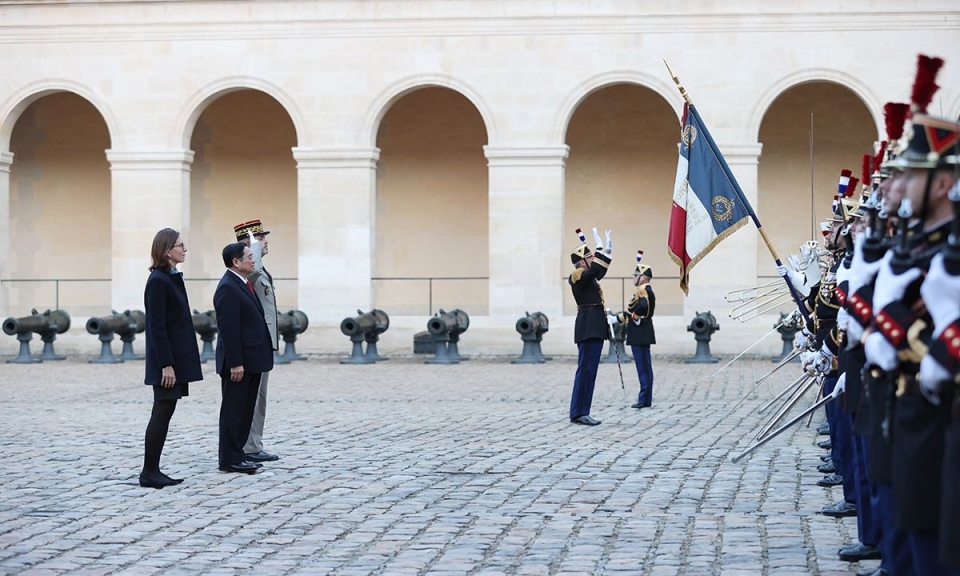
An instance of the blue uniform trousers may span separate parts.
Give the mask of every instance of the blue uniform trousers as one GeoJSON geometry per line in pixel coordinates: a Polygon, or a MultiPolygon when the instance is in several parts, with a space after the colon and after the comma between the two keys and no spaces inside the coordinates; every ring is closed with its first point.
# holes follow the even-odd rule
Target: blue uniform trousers
{"type": "Polygon", "coordinates": [[[858,533],[860,542],[864,544],[879,547],[881,538],[881,532],[874,508],[876,486],[870,482],[867,476],[867,437],[853,435],[854,466],[857,488],[856,494],[858,533]]]}
{"type": "Polygon", "coordinates": [[[835,419],[837,428],[834,443],[840,459],[839,464],[835,461],[838,473],[842,474],[843,480],[842,486],[845,499],[850,502],[858,502],[858,496],[857,465],[854,452],[853,441],[853,423],[851,414],[843,411],[841,406],[837,403],[840,399],[829,402],[835,405],[836,414],[835,419]]]}
{"type": "Polygon", "coordinates": [[[604,340],[597,338],[582,341],[578,343],[578,361],[570,407],[570,420],[582,416],[589,415],[604,340]]]}
{"type": "Polygon", "coordinates": [[[654,374],[652,368],[651,353],[651,349],[649,345],[646,346],[631,346],[632,355],[633,355],[638,375],[640,388],[637,403],[649,407],[652,403],[652,390],[654,374]]]}
{"type": "MultiPolygon", "coordinates": [[[[837,439],[837,413],[840,411],[836,401],[830,401],[824,407],[830,431],[829,430],[831,445],[830,456],[835,465],[837,474],[843,475],[842,462],[839,443],[837,439]]],[[[824,379],[822,396],[825,397],[831,395],[838,379],[838,376],[826,376],[824,379]]]]}
{"type": "Polygon", "coordinates": [[[894,576],[922,576],[914,570],[907,533],[894,527],[893,491],[891,486],[877,483],[877,504],[875,509],[881,528],[881,539],[880,546],[882,558],[881,567],[894,576]]]}

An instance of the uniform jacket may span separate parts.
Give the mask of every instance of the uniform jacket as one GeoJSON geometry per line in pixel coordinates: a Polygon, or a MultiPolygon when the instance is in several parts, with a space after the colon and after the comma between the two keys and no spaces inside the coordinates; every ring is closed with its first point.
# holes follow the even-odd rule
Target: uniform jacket
{"type": "Polygon", "coordinates": [[[568,280],[578,307],[574,334],[576,343],[591,339],[608,339],[609,335],[603,295],[598,281],[604,277],[608,269],[610,258],[601,252],[596,252],[594,261],[588,269],[578,268],[569,276],[568,280]]]}
{"type": "Polygon", "coordinates": [[[271,337],[271,345],[274,351],[279,350],[278,326],[278,316],[275,291],[272,276],[263,265],[262,256],[263,242],[251,243],[251,249],[254,259],[254,271],[248,279],[253,286],[263,308],[265,320],[271,337]]]}
{"type": "Polygon", "coordinates": [[[628,304],[626,319],[626,344],[632,346],[648,346],[656,343],[654,326],[652,318],[655,310],[655,296],[651,286],[648,283],[637,287],[635,293],[628,304]]]}
{"type": "Polygon", "coordinates": [[[203,380],[198,344],[192,321],[192,317],[183,279],[180,273],[156,269],[151,272],[147,281],[144,294],[145,325],[145,385],[160,386],[162,367],[173,366],[177,384],[203,380]]]}
{"type": "Polygon", "coordinates": [[[270,344],[270,335],[259,299],[247,287],[243,280],[228,269],[224,274],[214,294],[214,301],[219,335],[216,350],[216,370],[219,375],[229,374],[230,368],[242,365],[246,373],[262,373],[270,371],[273,366],[273,350],[270,344]]]}

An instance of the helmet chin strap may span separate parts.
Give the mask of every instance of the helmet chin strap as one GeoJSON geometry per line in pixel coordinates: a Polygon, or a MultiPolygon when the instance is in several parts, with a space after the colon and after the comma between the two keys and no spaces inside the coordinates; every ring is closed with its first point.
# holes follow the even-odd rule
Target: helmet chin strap
{"type": "Polygon", "coordinates": [[[915,214],[920,220],[921,224],[925,222],[928,211],[929,199],[932,183],[934,179],[933,176],[936,169],[931,169],[926,172],[926,181],[919,213],[915,214]]]}

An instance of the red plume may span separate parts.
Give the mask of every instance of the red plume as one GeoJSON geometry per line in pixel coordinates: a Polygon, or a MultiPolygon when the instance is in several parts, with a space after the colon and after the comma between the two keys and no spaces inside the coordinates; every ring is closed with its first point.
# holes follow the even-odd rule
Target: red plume
{"type": "Polygon", "coordinates": [[[848,198],[852,197],[856,194],[857,186],[861,180],[856,177],[851,176],[845,195],[848,198]]]}
{"type": "Polygon", "coordinates": [[[909,107],[907,104],[899,103],[887,103],[884,107],[884,111],[887,136],[887,140],[890,142],[896,141],[902,136],[907,114],[909,107]]]}
{"type": "Polygon", "coordinates": [[[887,148],[887,141],[881,141],[878,153],[874,156],[873,161],[872,167],[874,171],[877,171],[883,162],[885,153],[887,148]]]}
{"type": "Polygon", "coordinates": [[[913,113],[926,112],[926,109],[939,87],[936,83],[936,76],[944,61],[939,58],[931,58],[921,54],[918,56],[917,71],[911,97],[913,113]]]}
{"type": "Polygon", "coordinates": [[[873,160],[873,156],[870,154],[864,154],[862,158],[861,177],[862,182],[869,182],[871,173],[871,167],[873,160]]]}

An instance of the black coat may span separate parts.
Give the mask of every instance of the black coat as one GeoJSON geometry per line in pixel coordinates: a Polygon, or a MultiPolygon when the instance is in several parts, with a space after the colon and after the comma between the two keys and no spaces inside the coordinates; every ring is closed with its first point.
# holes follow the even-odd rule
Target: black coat
{"type": "Polygon", "coordinates": [[[654,324],[652,319],[655,308],[655,295],[649,283],[638,287],[627,307],[626,327],[626,344],[632,346],[648,346],[656,343],[654,324]]]}
{"type": "Polygon", "coordinates": [[[258,297],[249,290],[243,280],[228,269],[224,274],[214,294],[214,302],[219,336],[216,348],[216,370],[221,376],[228,374],[232,367],[243,366],[245,373],[262,373],[270,371],[273,367],[273,352],[270,333],[264,318],[264,313],[258,297]]]}
{"type": "Polygon", "coordinates": [[[608,339],[609,332],[602,292],[598,281],[605,276],[611,259],[599,251],[589,269],[578,268],[569,276],[568,280],[578,307],[574,334],[576,343],[591,339],[608,339]]]}
{"type": "Polygon", "coordinates": [[[153,270],[148,277],[144,294],[145,324],[145,385],[160,386],[162,369],[167,366],[173,366],[177,384],[203,380],[198,344],[192,321],[192,317],[182,275],[161,270],[153,270]]]}

